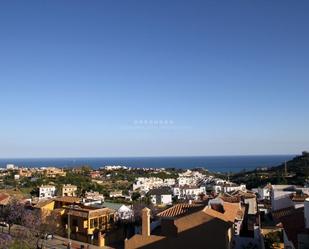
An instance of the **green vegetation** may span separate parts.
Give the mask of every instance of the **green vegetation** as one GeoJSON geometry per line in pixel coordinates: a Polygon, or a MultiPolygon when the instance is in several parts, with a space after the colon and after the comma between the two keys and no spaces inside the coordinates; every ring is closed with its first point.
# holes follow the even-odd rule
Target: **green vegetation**
{"type": "Polygon", "coordinates": [[[303,185],[309,178],[309,154],[303,151],[303,154],[294,158],[286,163],[287,169],[287,173],[285,170],[285,164],[282,164],[276,167],[271,168],[266,171],[264,170],[256,170],[248,172],[243,172],[235,174],[231,176],[231,180],[237,183],[245,183],[249,189],[264,185],[268,183],[277,184],[288,184],[303,185]]]}
{"type": "Polygon", "coordinates": [[[23,241],[15,240],[14,241],[8,248],[11,249],[22,249],[20,248],[27,249],[31,249],[31,247],[27,246],[23,241]]]}
{"type": "Polygon", "coordinates": [[[274,232],[272,232],[265,235],[264,239],[265,249],[272,249],[279,248],[279,243],[283,241],[282,232],[278,231],[274,232]]]}

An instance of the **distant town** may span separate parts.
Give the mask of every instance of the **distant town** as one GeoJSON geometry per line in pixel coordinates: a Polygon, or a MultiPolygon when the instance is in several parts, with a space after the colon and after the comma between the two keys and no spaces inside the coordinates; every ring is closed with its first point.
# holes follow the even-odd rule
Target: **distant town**
{"type": "MultiPolygon", "coordinates": [[[[303,184],[275,184],[271,182],[258,186],[248,188],[245,183],[232,181],[229,174],[221,175],[207,171],[206,169],[134,168],[123,166],[106,166],[96,169],[86,166],[71,168],[43,167],[35,168],[25,168],[9,163],[5,168],[0,168],[0,248],[166,248],[171,245],[177,248],[217,248],[254,248],[258,249],[269,248],[309,248],[309,185],[308,177],[303,179],[303,184]],[[207,232],[200,236],[201,229],[207,232]]],[[[299,160],[308,168],[309,157],[306,151],[300,156],[290,161],[299,160]]],[[[265,178],[265,172],[271,177],[273,171],[266,169],[257,169],[254,174],[265,178]]],[[[282,178],[296,177],[294,173],[288,173],[287,163],[285,161],[282,178]]],[[[252,172],[245,175],[250,179],[252,172]]]]}

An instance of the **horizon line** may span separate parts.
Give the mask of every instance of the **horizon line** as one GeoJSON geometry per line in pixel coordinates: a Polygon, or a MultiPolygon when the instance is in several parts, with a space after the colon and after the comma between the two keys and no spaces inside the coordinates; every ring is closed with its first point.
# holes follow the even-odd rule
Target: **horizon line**
{"type": "Polygon", "coordinates": [[[62,156],[58,157],[52,156],[35,157],[37,156],[31,157],[0,157],[0,160],[4,160],[9,159],[9,160],[30,159],[89,159],[120,158],[161,158],[186,157],[236,157],[257,156],[292,156],[301,155],[301,153],[288,153],[286,154],[236,154],[206,155],[164,155],[160,156],[156,155],[134,156],[74,156],[62,156]]]}

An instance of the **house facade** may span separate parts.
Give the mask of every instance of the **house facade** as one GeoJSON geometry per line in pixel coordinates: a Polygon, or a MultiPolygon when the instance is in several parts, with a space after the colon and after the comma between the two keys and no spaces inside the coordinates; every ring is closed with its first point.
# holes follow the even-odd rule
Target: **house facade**
{"type": "Polygon", "coordinates": [[[66,184],[62,186],[61,191],[61,196],[74,196],[72,197],[76,196],[77,188],[77,186],[69,184],[66,184]]]}
{"type": "Polygon", "coordinates": [[[56,187],[52,185],[42,185],[38,188],[39,190],[39,199],[50,198],[51,198],[55,197],[56,193],[56,187]]]}
{"type": "Polygon", "coordinates": [[[161,188],[153,189],[148,192],[147,195],[148,196],[150,197],[150,201],[155,205],[171,205],[172,203],[172,192],[170,188],[168,187],[163,187],[161,188]]]}

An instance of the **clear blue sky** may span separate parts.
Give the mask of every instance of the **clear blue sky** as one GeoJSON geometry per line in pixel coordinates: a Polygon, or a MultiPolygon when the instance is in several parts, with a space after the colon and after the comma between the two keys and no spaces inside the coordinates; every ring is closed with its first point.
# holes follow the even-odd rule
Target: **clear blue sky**
{"type": "Polygon", "coordinates": [[[144,0],[136,1],[8,1],[0,1],[0,157],[121,156],[278,154],[296,153],[309,148],[309,1],[264,0],[222,1],[217,0],[189,1],[144,0]],[[162,120],[163,124],[148,124],[162,120]]]}

